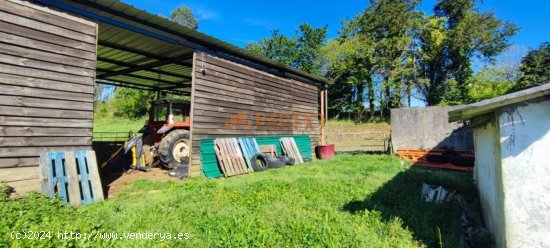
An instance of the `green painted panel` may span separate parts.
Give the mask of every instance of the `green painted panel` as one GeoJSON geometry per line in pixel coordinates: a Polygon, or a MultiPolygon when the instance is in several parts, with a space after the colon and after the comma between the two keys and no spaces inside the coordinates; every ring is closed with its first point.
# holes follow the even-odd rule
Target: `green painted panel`
{"type": "MultiPolygon", "coordinates": [[[[217,178],[222,176],[221,172],[218,165],[217,160],[214,149],[214,138],[205,138],[200,141],[201,158],[202,170],[204,175],[210,178],[217,178]]],[[[298,136],[258,136],[254,137],[259,145],[275,145],[277,150],[277,154],[282,154],[282,148],[279,140],[282,137],[294,137],[299,150],[303,158],[312,158],[311,147],[311,140],[309,136],[305,135],[300,135],[298,136]]],[[[234,137],[237,138],[249,138],[254,136],[243,136],[241,137],[234,137]]]]}

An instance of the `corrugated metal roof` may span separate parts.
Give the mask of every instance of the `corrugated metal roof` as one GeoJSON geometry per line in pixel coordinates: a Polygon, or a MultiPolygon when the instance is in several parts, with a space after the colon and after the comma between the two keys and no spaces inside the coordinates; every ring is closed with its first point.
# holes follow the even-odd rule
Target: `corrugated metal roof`
{"type": "MultiPolygon", "coordinates": [[[[180,43],[189,44],[188,47],[168,42],[99,21],[98,72],[98,79],[116,80],[128,80],[142,86],[157,88],[169,88],[173,90],[183,90],[187,91],[190,86],[186,81],[191,75],[191,58],[186,60],[155,67],[151,70],[145,70],[137,71],[118,76],[103,78],[103,76],[115,71],[132,68],[124,65],[140,66],[165,59],[175,58],[187,54],[192,54],[195,49],[200,50],[204,49],[216,56],[222,55],[231,58],[248,65],[257,65],[272,73],[285,75],[305,82],[309,82],[320,85],[324,85],[328,82],[322,78],[291,68],[285,65],[251,53],[243,49],[205,34],[180,25],[165,18],[157,16],[119,1],[105,0],[83,0],[79,1],[67,0],[55,1],[63,3],[78,9],[93,13],[157,34],[176,40],[180,43]],[[174,88],[175,85],[181,85],[181,88],[174,88]]],[[[48,5],[48,1],[35,0],[48,5]]]]}

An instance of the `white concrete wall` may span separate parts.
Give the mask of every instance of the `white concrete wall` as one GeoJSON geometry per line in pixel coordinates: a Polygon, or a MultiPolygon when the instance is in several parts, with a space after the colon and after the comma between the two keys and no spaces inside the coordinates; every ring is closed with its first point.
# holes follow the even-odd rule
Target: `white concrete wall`
{"type": "Polygon", "coordinates": [[[506,247],[550,247],[550,99],[543,99],[538,101],[520,105],[502,110],[499,116],[501,151],[502,160],[501,164],[504,190],[504,198],[506,233],[506,247]]]}
{"type": "Polygon", "coordinates": [[[500,153],[499,132],[496,119],[482,126],[474,129],[474,144],[476,156],[474,171],[474,179],[478,189],[483,217],[488,230],[492,233],[496,241],[498,247],[504,246],[504,212],[502,199],[499,196],[503,190],[502,189],[501,176],[499,168],[500,162],[500,153]]]}

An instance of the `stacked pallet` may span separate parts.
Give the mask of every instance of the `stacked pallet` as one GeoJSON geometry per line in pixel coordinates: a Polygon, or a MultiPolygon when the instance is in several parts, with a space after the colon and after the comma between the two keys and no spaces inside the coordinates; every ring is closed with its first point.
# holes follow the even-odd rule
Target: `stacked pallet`
{"type": "Polygon", "coordinates": [[[303,159],[299,150],[293,137],[284,137],[280,139],[280,140],[283,151],[286,157],[287,156],[292,158],[296,160],[296,164],[300,164],[304,163],[303,159]]]}
{"type": "Polygon", "coordinates": [[[91,149],[86,151],[71,151],[49,152],[41,154],[39,164],[40,164],[42,193],[51,197],[59,197],[61,201],[77,206],[99,201],[104,199],[103,190],[96,160],[95,152],[91,149]]]}
{"type": "Polygon", "coordinates": [[[250,171],[247,166],[246,160],[243,154],[236,138],[221,138],[214,140],[214,148],[221,168],[224,176],[226,177],[249,173],[250,171]]]}

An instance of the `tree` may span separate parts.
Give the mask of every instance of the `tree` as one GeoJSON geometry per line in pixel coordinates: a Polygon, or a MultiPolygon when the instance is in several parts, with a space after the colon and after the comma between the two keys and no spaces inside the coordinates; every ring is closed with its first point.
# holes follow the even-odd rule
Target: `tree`
{"type": "Polygon", "coordinates": [[[319,75],[322,64],[320,56],[321,49],[325,44],[326,40],[327,26],[320,28],[312,28],[308,23],[303,23],[291,38],[282,34],[277,30],[272,31],[271,37],[267,38],[263,38],[257,42],[247,44],[245,48],[254,53],[301,70],[310,73],[319,75]]]}
{"type": "Polygon", "coordinates": [[[327,43],[326,47],[322,49],[322,54],[325,71],[324,75],[334,83],[329,86],[329,112],[331,116],[339,116],[347,114],[352,115],[351,117],[357,120],[361,120],[365,119],[365,103],[368,103],[368,117],[372,117],[375,111],[376,91],[373,80],[373,58],[374,52],[372,44],[373,37],[368,34],[361,32],[361,28],[360,23],[363,19],[361,14],[350,20],[343,22],[343,27],[339,32],[339,38],[327,43]]]}
{"type": "Polygon", "coordinates": [[[261,38],[258,42],[252,43],[248,43],[245,48],[250,51],[256,54],[287,65],[292,66],[296,58],[297,54],[296,41],[294,38],[290,37],[280,34],[280,30],[273,30],[270,38],[261,38]]]}
{"type": "Polygon", "coordinates": [[[368,100],[370,108],[369,112],[371,116],[374,111],[375,100],[374,95],[374,90],[369,86],[372,86],[371,74],[372,70],[369,47],[364,45],[370,43],[361,41],[361,37],[352,37],[345,39],[337,39],[327,43],[326,47],[322,49],[322,55],[326,68],[325,77],[334,82],[329,87],[329,104],[328,108],[331,116],[339,116],[345,113],[353,114],[355,119],[363,119],[365,89],[368,93],[368,100]]]}
{"type": "Polygon", "coordinates": [[[133,118],[139,118],[147,114],[148,110],[150,106],[150,102],[156,98],[156,92],[143,90],[140,90],[122,87],[117,87],[114,96],[110,101],[112,101],[112,111],[114,116],[119,116],[133,118]]]}
{"type": "Polygon", "coordinates": [[[405,79],[409,71],[405,69],[406,65],[407,56],[414,46],[413,40],[415,36],[416,28],[419,22],[420,12],[416,9],[419,3],[417,0],[371,0],[371,4],[366,10],[360,23],[361,32],[366,33],[373,38],[374,54],[374,65],[376,73],[382,78],[382,88],[385,100],[381,103],[383,114],[388,115],[390,108],[401,107],[402,91],[405,79]]]}
{"type": "Polygon", "coordinates": [[[506,94],[511,88],[515,86],[517,78],[521,74],[517,71],[514,73],[510,73],[507,68],[501,65],[502,66],[486,67],[482,68],[479,72],[475,73],[472,77],[467,80],[468,90],[468,102],[476,102],[506,94]]]}
{"type": "Polygon", "coordinates": [[[544,42],[538,49],[530,51],[522,60],[520,70],[524,74],[518,81],[517,85],[510,90],[512,91],[516,91],[525,89],[545,84],[550,82],[550,42],[544,42]]]}
{"type": "Polygon", "coordinates": [[[443,44],[425,37],[419,38],[430,41],[422,44],[424,51],[430,51],[429,56],[425,56],[421,69],[424,77],[427,82],[422,90],[427,105],[434,105],[442,103],[452,104],[464,102],[468,95],[467,81],[473,74],[471,58],[477,57],[478,59],[491,60],[509,46],[509,38],[518,32],[518,28],[513,23],[503,21],[495,17],[493,13],[482,13],[475,10],[475,0],[439,0],[434,9],[436,23],[428,21],[424,31],[429,33],[435,29],[443,32],[440,36],[443,40],[443,44]],[[443,20],[444,24],[435,25],[443,20]]]}
{"type": "Polygon", "coordinates": [[[185,6],[180,6],[174,9],[170,14],[170,19],[175,22],[179,24],[190,28],[194,30],[197,30],[199,21],[195,18],[193,13],[191,9],[188,7],[184,5],[185,6]]]}

